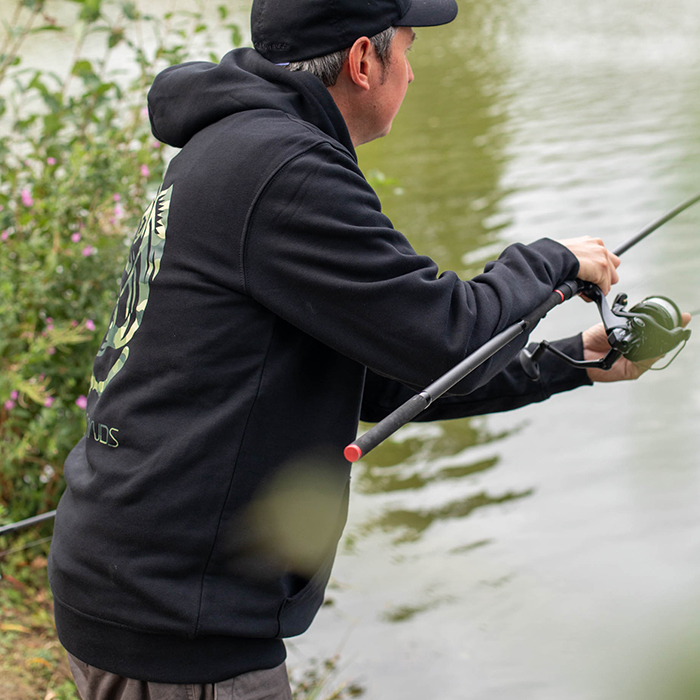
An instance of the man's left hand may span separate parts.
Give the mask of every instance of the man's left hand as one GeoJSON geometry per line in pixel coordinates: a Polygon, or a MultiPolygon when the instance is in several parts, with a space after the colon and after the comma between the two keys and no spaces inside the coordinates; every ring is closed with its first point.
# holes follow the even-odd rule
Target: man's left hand
{"type": "MultiPolygon", "coordinates": [[[[639,362],[632,362],[621,356],[609,370],[593,369],[587,369],[589,378],[594,382],[611,382],[637,379],[653,365],[659,358],[652,359],[639,362]]],[[[603,324],[599,323],[582,333],[584,356],[584,360],[596,360],[605,356],[610,349],[603,324]]],[[[682,327],[687,326],[692,316],[688,313],[682,313],[682,327]]]]}

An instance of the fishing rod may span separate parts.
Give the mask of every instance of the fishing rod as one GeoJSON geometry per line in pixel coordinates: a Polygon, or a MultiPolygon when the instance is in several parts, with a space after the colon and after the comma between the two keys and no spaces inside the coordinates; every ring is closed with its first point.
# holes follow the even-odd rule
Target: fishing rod
{"type": "MultiPolygon", "coordinates": [[[[619,295],[610,310],[598,286],[576,280],[565,282],[552,292],[548,299],[523,319],[498,334],[421,392],[410,399],[345,448],[344,455],[349,462],[357,461],[428,407],[434,401],[522,333],[532,330],[549,311],[572,297],[582,293],[596,303],[603,319],[612,350],[601,360],[587,362],[575,360],[565,355],[544,340],[533,353],[524,349],[519,356],[525,372],[535,381],[539,376],[538,359],[545,350],[552,352],[568,363],[578,367],[593,367],[608,369],[619,356],[623,355],[634,361],[656,357],[667,352],[689,338],[691,332],[680,328],[680,312],[675,304],[665,297],[650,297],[625,312],[626,295],[619,295]]],[[[700,192],[660,217],[613,251],[618,257],[670,220],[700,201],[700,192]]],[[[0,536],[52,519],[57,514],[55,510],[16,523],[0,526],[0,536]]]]}
{"type": "Polygon", "coordinates": [[[55,510],[36,516],[14,523],[2,526],[0,526],[0,536],[1,536],[29,527],[54,518],[56,512],[55,510]]]}
{"type": "MultiPolygon", "coordinates": [[[[681,328],[681,313],[676,304],[666,297],[650,297],[626,311],[627,297],[624,293],[617,296],[611,309],[608,305],[602,292],[596,285],[578,280],[565,282],[553,291],[549,298],[528,315],[495,336],[422,391],[408,400],[345,448],[344,455],[349,462],[357,461],[422,412],[447,391],[520,335],[533,329],[552,309],[577,295],[582,294],[596,303],[605,327],[611,349],[605,357],[595,361],[580,361],[569,357],[544,340],[534,351],[521,350],[520,361],[527,376],[536,381],[539,377],[538,360],[544,352],[550,351],[569,364],[581,368],[609,369],[621,355],[633,361],[656,358],[683,343],[690,337],[690,331],[681,328]]],[[[672,219],[700,201],[700,192],[667,212],[613,251],[614,255],[621,255],[672,219]]]]}

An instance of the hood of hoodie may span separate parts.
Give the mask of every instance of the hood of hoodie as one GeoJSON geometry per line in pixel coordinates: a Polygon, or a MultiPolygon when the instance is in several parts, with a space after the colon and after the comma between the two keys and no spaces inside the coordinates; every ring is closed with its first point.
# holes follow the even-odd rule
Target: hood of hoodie
{"type": "Polygon", "coordinates": [[[266,60],[253,49],[244,48],[234,50],[225,55],[219,64],[204,62],[192,62],[168,68],[157,76],[148,96],[149,115],[153,134],[158,140],[181,149],[198,132],[228,116],[250,110],[275,109],[294,116],[314,125],[346,148],[356,160],[355,151],[344,118],[323,83],[309,72],[291,72],[266,60]]]}

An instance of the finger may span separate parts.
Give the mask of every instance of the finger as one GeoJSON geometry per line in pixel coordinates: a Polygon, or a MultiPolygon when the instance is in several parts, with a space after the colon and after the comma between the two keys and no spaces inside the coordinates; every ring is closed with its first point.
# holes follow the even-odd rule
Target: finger
{"type": "Polygon", "coordinates": [[[682,327],[686,327],[690,322],[692,318],[692,314],[685,312],[684,311],[681,315],[681,325],[682,327]]]}

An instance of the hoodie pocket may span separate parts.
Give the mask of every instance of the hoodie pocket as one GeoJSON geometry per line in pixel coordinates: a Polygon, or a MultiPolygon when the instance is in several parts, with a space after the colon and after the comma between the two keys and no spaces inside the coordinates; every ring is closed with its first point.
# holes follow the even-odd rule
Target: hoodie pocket
{"type": "Polygon", "coordinates": [[[317,570],[302,588],[293,595],[286,598],[282,604],[278,615],[279,629],[279,637],[289,637],[302,634],[310,625],[323,602],[325,591],[335,559],[338,543],[347,519],[349,498],[349,482],[348,480],[341,500],[337,524],[335,542],[332,549],[326,556],[317,570]]]}

